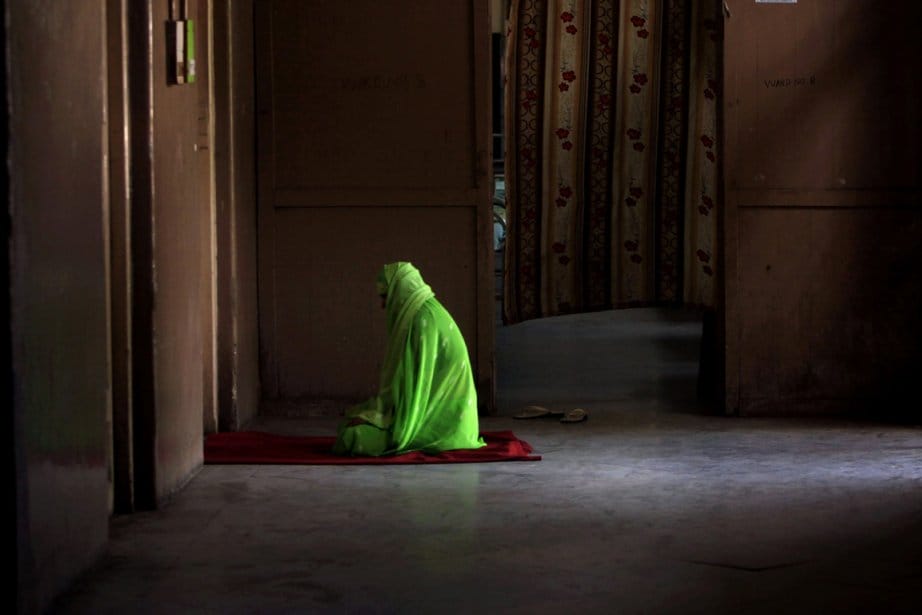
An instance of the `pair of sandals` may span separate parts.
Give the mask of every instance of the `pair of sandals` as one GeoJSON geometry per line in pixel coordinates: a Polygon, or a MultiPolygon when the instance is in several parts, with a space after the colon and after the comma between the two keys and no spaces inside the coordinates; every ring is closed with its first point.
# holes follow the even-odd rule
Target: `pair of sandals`
{"type": "Polygon", "coordinates": [[[518,413],[512,416],[515,419],[557,418],[562,423],[575,423],[582,422],[588,419],[588,412],[581,408],[575,408],[565,411],[555,410],[551,410],[542,406],[531,405],[524,408],[518,413]]]}

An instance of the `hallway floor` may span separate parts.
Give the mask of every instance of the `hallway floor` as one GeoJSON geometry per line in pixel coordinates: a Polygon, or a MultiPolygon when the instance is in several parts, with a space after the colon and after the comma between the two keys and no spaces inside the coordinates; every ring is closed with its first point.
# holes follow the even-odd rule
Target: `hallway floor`
{"type": "MultiPolygon", "coordinates": [[[[922,433],[920,427],[833,420],[727,418],[706,414],[695,400],[700,322],[691,314],[659,310],[626,310],[529,322],[497,329],[498,416],[482,418],[483,430],[511,430],[534,446],[543,461],[419,466],[205,466],[162,510],[114,519],[108,551],[99,566],[61,599],[54,613],[267,613],[920,613],[922,603],[922,433]],[[562,424],[553,419],[515,420],[510,415],[526,404],[586,409],[591,417],[584,423],[562,424]]],[[[251,427],[284,433],[333,434],[337,417],[317,416],[302,418],[261,418],[251,427]]]]}

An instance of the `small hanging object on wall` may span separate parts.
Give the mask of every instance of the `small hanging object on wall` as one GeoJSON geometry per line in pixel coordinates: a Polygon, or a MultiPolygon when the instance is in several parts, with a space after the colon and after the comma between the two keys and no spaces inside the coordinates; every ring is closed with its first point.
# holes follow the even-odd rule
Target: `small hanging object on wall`
{"type": "Polygon", "coordinates": [[[179,85],[195,82],[196,74],[195,41],[195,21],[187,18],[186,9],[186,0],[171,0],[170,7],[170,18],[166,24],[168,76],[170,84],[179,85]]]}

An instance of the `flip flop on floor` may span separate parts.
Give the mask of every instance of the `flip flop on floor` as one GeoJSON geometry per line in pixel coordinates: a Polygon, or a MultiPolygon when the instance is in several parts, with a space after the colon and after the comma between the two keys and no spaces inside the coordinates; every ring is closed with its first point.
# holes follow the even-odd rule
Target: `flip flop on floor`
{"type": "Polygon", "coordinates": [[[588,417],[588,412],[581,408],[574,408],[566,412],[560,420],[561,423],[574,423],[586,421],[588,417]]]}
{"type": "Polygon", "coordinates": [[[564,417],[564,411],[559,411],[551,410],[542,406],[531,405],[524,408],[518,413],[512,416],[515,419],[528,419],[552,417],[564,417]]]}

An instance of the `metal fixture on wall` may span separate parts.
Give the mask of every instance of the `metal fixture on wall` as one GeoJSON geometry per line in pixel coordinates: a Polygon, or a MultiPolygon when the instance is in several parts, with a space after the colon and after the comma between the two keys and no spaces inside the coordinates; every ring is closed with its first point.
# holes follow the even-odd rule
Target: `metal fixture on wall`
{"type": "Polygon", "coordinates": [[[195,82],[196,74],[195,43],[195,21],[187,17],[187,0],[170,0],[170,17],[166,24],[168,74],[171,85],[180,85],[195,82]]]}

